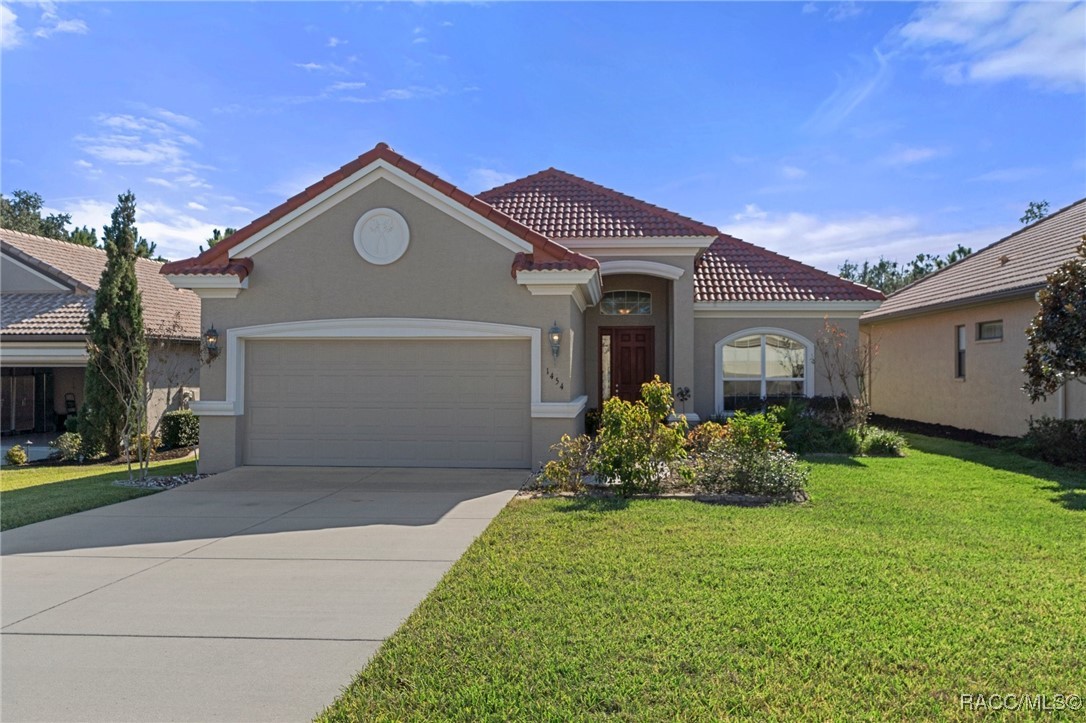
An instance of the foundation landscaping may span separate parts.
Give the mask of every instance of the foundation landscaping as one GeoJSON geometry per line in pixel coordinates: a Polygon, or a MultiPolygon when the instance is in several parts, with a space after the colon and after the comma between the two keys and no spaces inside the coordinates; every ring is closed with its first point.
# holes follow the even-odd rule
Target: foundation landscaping
{"type": "Polygon", "coordinates": [[[1061,711],[1020,711],[1016,714],[1071,720],[1067,703],[1086,693],[1086,567],[1086,472],[1032,460],[1006,450],[929,437],[835,428],[822,411],[786,406],[686,430],[681,422],[668,424],[670,389],[646,384],[643,403],[607,402],[596,436],[563,440],[532,493],[513,500],[319,720],[623,720],[977,720],[989,712],[969,701],[1011,693],[1062,701],[1061,711]],[[777,504],[700,504],[673,496],[693,497],[771,497],[777,504]],[[847,446],[847,454],[809,453],[829,445],[847,446]]]}

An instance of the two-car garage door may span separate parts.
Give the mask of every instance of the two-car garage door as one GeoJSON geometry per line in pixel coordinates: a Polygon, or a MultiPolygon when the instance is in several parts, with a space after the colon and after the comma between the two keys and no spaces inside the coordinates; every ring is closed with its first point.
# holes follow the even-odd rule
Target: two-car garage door
{"type": "Polygon", "coordinates": [[[250,340],[245,347],[245,464],[256,465],[487,467],[525,468],[530,466],[530,346],[527,340],[250,340]]]}

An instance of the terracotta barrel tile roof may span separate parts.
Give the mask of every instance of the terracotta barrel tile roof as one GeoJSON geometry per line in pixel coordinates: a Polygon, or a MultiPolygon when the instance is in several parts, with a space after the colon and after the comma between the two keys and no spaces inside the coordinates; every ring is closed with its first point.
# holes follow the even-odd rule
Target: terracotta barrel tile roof
{"type": "MultiPolygon", "coordinates": [[[[79,290],[96,290],[106,263],[106,254],[104,250],[0,228],[0,249],[24,263],[30,259],[34,268],[64,283],[63,279],[67,278],[79,284],[79,290]]],[[[200,299],[193,291],[177,289],[159,273],[164,264],[146,259],[137,259],[136,266],[137,282],[142,296],[145,327],[149,330],[171,326],[178,315],[184,337],[195,339],[201,337],[200,314],[200,299]]],[[[60,319],[58,309],[42,319],[42,323],[60,319]]],[[[15,294],[2,294],[3,305],[16,302],[15,294]]],[[[35,332],[64,334],[73,332],[60,330],[35,332]]],[[[3,334],[17,333],[4,327],[3,334]]],[[[5,323],[9,316],[5,308],[4,315],[5,323]]]]}
{"type": "Polygon", "coordinates": [[[863,319],[875,319],[898,315],[919,313],[930,308],[938,308],[1003,296],[1034,293],[1046,283],[1046,277],[1061,264],[1075,256],[1077,247],[1086,231],[1086,199],[1082,199],[906,287],[892,294],[879,308],[864,315],[863,319]]]}
{"type": "Polygon", "coordinates": [[[563,171],[551,168],[478,194],[480,198],[506,214],[553,239],[572,238],[615,238],[693,236],[716,236],[718,229],[563,171]]]}
{"type": "Polygon", "coordinates": [[[885,298],[881,292],[841,278],[755,245],[727,235],[722,235],[712,243],[699,260],[694,274],[695,302],[861,301],[879,301],[885,298]]]}
{"type": "Polygon", "coordinates": [[[556,261],[570,264],[576,268],[594,268],[595,260],[554,243],[546,236],[522,223],[482,200],[465,192],[422,168],[391,149],[385,142],[378,145],[294,196],[233,234],[229,238],[195,257],[166,264],[161,271],[165,274],[234,274],[243,279],[252,269],[252,261],[248,259],[230,259],[230,250],[319,195],[378,160],[382,160],[424,183],[532,245],[540,261],[556,261]],[[243,268],[233,264],[245,260],[249,265],[243,268]]]}

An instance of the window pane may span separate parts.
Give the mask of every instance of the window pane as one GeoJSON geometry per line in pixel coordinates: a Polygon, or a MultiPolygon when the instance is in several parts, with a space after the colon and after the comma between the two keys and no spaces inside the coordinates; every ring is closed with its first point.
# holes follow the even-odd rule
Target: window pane
{"type": "Polygon", "coordinates": [[[773,335],[766,335],[766,378],[801,378],[805,376],[805,366],[806,350],[804,346],[798,342],[785,337],[773,335]]]}
{"type": "Polygon", "coordinates": [[[600,306],[600,313],[604,315],[651,315],[651,294],[647,292],[624,290],[604,293],[600,306]]]}
{"type": "Polygon", "coordinates": [[[605,401],[611,397],[611,388],[612,384],[611,373],[611,338],[610,334],[601,336],[600,358],[601,380],[601,387],[602,401],[605,401]]]}
{"type": "Polygon", "coordinates": [[[977,325],[977,336],[978,340],[997,340],[1003,338],[1003,328],[1002,321],[993,321],[991,322],[982,322],[977,325]]]}
{"type": "Polygon", "coordinates": [[[740,378],[761,379],[762,374],[761,363],[761,336],[751,336],[730,342],[723,347],[723,377],[728,378],[740,378]]]}
{"type": "Polygon", "coordinates": [[[766,385],[766,393],[768,397],[779,396],[803,396],[804,392],[804,382],[801,380],[767,380],[766,385]]]}
{"type": "Polygon", "coordinates": [[[743,402],[749,402],[761,398],[761,383],[759,379],[755,381],[728,381],[724,382],[723,391],[723,409],[726,411],[732,411],[741,406],[743,402]]]}

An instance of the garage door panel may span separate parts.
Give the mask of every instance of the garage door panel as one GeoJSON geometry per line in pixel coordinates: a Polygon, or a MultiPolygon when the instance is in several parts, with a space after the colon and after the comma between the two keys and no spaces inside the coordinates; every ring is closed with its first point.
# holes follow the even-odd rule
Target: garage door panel
{"type": "Polygon", "coordinates": [[[286,341],[250,341],[247,346],[245,462],[249,464],[510,467],[530,467],[529,345],[527,341],[435,340],[294,340],[286,341]]]}

